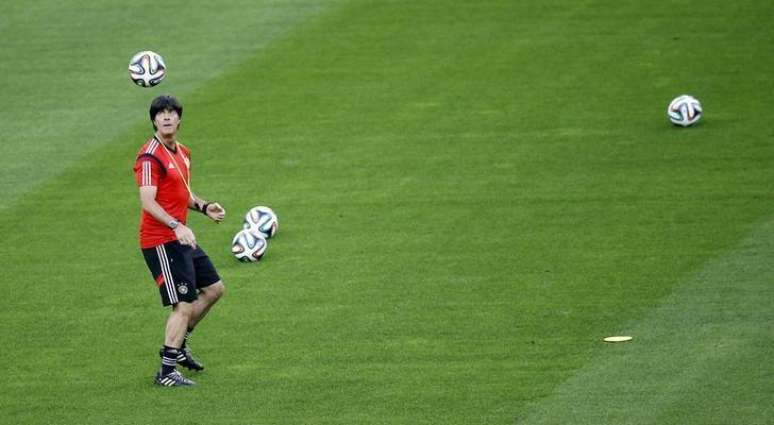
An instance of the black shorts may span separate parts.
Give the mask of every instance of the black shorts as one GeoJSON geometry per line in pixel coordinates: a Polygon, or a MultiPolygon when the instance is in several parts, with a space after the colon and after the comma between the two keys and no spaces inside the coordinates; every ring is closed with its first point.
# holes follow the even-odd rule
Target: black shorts
{"type": "Polygon", "coordinates": [[[193,302],[198,296],[199,290],[221,280],[214,266],[205,252],[198,245],[195,249],[187,245],[183,245],[177,241],[172,241],[155,247],[142,250],[146,262],[159,289],[163,306],[175,305],[179,302],[193,302]]]}

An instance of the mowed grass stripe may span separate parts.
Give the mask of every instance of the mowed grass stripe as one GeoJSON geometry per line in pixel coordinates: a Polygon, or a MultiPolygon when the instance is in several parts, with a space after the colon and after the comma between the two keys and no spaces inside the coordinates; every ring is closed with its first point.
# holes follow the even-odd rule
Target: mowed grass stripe
{"type": "Polygon", "coordinates": [[[0,87],[4,100],[0,105],[0,134],[4,141],[0,146],[0,192],[5,200],[0,209],[12,208],[18,198],[83,160],[89,152],[115,141],[137,124],[146,121],[148,104],[153,97],[164,92],[174,92],[182,97],[206,86],[209,82],[255,55],[308,19],[338,5],[338,1],[279,2],[227,0],[217,4],[201,1],[170,1],[160,8],[157,2],[139,0],[128,7],[125,3],[110,1],[100,2],[72,1],[64,2],[40,1],[33,4],[13,0],[4,3],[0,31],[5,56],[15,58],[0,62],[0,87]],[[135,52],[148,49],[157,51],[166,59],[169,75],[160,87],[143,89],[134,86],[128,79],[127,62],[135,52]]]}
{"type": "MultiPolygon", "coordinates": [[[[774,291],[770,285],[774,272],[774,221],[769,217],[753,228],[742,242],[707,262],[696,274],[683,280],[672,295],[644,319],[610,328],[607,333],[633,335],[633,342],[604,346],[592,361],[555,390],[553,394],[533,406],[515,422],[521,425],[567,423],[580,424],[768,424],[774,421],[774,409],[770,402],[774,397],[774,367],[770,360],[774,352],[771,341],[774,324],[774,291]]],[[[621,299],[622,304],[637,303],[637,299],[621,299]]]]}

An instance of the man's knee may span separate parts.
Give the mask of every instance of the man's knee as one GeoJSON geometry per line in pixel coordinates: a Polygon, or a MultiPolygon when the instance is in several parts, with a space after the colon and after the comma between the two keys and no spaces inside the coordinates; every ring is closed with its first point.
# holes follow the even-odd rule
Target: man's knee
{"type": "Polygon", "coordinates": [[[212,302],[216,302],[218,300],[224,295],[226,290],[225,286],[222,281],[219,281],[203,289],[203,292],[208,299],[212,302]]]}
{"type": "Polygon", "coordinates": [[[190,319],[193,314],[193,307],[191,303],[185,302],[179,302],[173,306],[173,314],[183,317],[186,319],[190,319]]]}

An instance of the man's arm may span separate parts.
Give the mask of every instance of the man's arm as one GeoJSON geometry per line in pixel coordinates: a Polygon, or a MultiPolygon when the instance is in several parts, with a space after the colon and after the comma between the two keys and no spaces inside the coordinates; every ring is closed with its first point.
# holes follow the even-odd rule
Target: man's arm
{"type": "Polygon", "coordinates": [[[178,240],[181,244],[188,245],[195,247],[196,243],[195,237],[192,231],[185,225],[176,221],[174,217],[170,215],[156,202],[157,186],[140,186],[140,197],[142,208],[157,220],[165,225],[170,226],[171,221],[178,222],[173,230],[178,240]]]}
{"type": "Polygon", "coordinates": [[[218,224],[225,218],[225,210],[218,202],[208,202],[192,193],[189,199],[189,208],[203,213],[218,224]]]}

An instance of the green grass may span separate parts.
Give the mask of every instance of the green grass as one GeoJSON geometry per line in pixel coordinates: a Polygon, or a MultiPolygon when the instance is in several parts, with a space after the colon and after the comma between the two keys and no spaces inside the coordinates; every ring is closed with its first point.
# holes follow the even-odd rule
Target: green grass
{"type": "Polygon", "coordinates": [[[3,61],[0,178],[4,204],[0,209],[2,289],[8,296],[0,315],[0,423],[144,424],[167,421],[202,424],[764,424],[774,422],[772,255],[772,106],[770,5],[763,2],[675,2],[527,1],[343,1],[184,3],[125,5],[106,1],[88,6],[13,3],[0,6],[0,32],[14,61],[3,61]],[[208,367],[196,388],[170,391],[152,386],[165,315],[136,244],[139,202],[130,170],[135,152],[149,135],[146,107],[152,97],[167,90],[180,96],[185,106],[181,140],[193,149],[194,191],[227,207],[228,220],[219,227],[193,215],[191,225],[223,276],[230,292],[195,332],[192,345],[208,367]],[[243,212],[255,204],[270,204],[280,216],[280,233],[260,265],[243,265],[230,258],[228,245],[243,212]],[[160,87],[145,91],[126,81],[125,63],[134,51],[150,47],[165,55],[171,74],[160,87]],[[682,131],[667,124],[664,109],[671,98],[687,91],[699,97],[707,113],[698,127],[682,131]],[[631,344],[604,345],[602,336],[632,333],[631,344]],[[171,10],[165,32],[150,24],[166,7],[171,10]]]}

